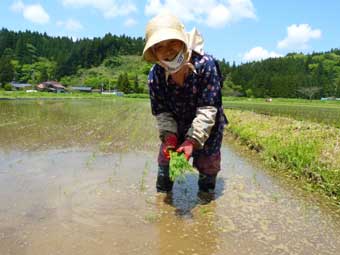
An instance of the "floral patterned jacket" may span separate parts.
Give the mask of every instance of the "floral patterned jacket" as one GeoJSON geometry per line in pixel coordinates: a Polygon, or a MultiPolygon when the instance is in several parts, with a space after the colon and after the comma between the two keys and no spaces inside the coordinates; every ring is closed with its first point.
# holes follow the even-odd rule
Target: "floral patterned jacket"
{"type": "Polygon", "coordinates": [[[155,64],[150,71],[148,81],[152,114],[156,117],[161,138],[162,140],[167,132],[175,133],[182,140],[189,137],[197,141],[198,149],[209,155],[215,153],[220,149],[223,136],[223,132],[224,126],[228,123],[223,111],[221,92],[221,78],[214,59],[212,56],[206,54],[202,55],[197,54],[193,54],[191,59],[194,69],[186,78],[183,86],[177,86],[170,76],[166,79],[165,71],[160,65],[155,64]]]}

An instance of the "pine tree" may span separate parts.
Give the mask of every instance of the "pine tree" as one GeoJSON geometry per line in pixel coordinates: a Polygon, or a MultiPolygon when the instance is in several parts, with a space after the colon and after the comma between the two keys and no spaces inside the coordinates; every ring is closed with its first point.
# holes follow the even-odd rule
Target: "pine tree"
{"type": "Polygon", "coordinates": [[[338,77],[335,81],[336,93],[335,94],[337,98],[340,98],[340,77],[338,77]]]}
{"type": "Polygon", "coordinates": [[[128,78],[128,74],[125,72],[122,76],[122,91],[125,93],[129,93],[131,92],[130,83],[128,78]]]}
{"type": "Polygon", "coordinates": [[[4,85],[4,84],[9,82],[13,80],[14,74],[14,68],[11,62],[10,58],[6,57],[2,57],[0,60],[0,83],[4,85]]]}
{"type": "Polygon", "coordinates": [[[138,76],[136,73],[134,80],[134,85],[133,92],[136,93],[140,93],[139,85],[139,81],[138,76]]]}
{"type": "Polygon", "coordinates": [[[20,63],[25,63],[26,59],[27,60],[26,56],[27,52],[26,45],[22,37],[21,36],[17,42],[16,41],[15,54],[20,63]]]}
{"type": "Polygon", "coordinates": [[[116,86],[118,91],[123,91],[124,86],[123,83],[123,75],[121,74],[119,74],[117,82],[117,86],[116,86]]]}
{"type": "Polygon", "coordinates": [[[42,82],[47,81],[49,77],[48,78],[48,74],[46,68],[43,68],[41,71],[40,78],[40,82],[42,82]]]}

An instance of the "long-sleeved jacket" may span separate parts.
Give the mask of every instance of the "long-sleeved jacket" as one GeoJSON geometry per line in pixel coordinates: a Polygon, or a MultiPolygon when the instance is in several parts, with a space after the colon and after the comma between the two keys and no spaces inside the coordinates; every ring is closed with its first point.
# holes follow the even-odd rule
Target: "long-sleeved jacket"
{"type": "Polygon", "coordinates": [[[181,138],[189,137],[197,141],[198,149],[209,155],[220,150],[224,126],[227,122],[226,118],[223,112],[221,93],[220,78],[217,71],[214,59],[208,55],[192,54],[191,61],[194,67],[194,71],[189,74],[182,87],[176,86],[170,75],[167,80],[164,69],[158,64],[154,65],[149,74],[148,81],[152,112],[156,117],[160,133],[161,140],[167,132],[175,133],[181,138]]]}

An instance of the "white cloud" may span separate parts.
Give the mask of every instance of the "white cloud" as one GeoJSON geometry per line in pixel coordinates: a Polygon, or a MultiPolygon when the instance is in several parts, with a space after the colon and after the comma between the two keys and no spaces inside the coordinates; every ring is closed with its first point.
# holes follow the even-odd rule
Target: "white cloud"
{"type": "Polygon", "coordinates": [[[148,0],[145,7],[145,14],[151,16],[158,14],[165,11],[176,14],[182,21],[194,21],[199,23],[203,23],[210,27],[222,27],[226,25],[246,18],[255,19],[256,17],[255,10],[251,0],[180,0],[148,0]]]}
{"type": "Polygon", "coordinates": [[[137,23],[138,22],[134,19],[132,18],[127,19],[124,23],[124,26],[129,27],[135,26],[137,23]]]}
{"type": "Polygon", "coordinates": [[[236,21],[245,18],[256,19],[255,10],[251,0],[229,0],[229,8],[234,20],[236,21]]]}
{"type": "Polygon", "coordinates": [[[317,29],[313,29],[307,24],[302,24],[298,25],[294,24],[288,27],[287,28],[287,37],[284,39],[278,42],[277,47],[281,49],[298,50],[302,49],[306,49],[310,46],[308,46],[308,42],[312,39],[317,39],[321,37],[321,30],[317,29]]]}
{"type": "Polygon", "coordinates": [[[25,6],[23,2],[21,1],[15,1],[17,2],[13,2],[10,8],[12,11],[17,12],[22,12],[24,10],[25,6]]]}
{"type": "Polygon", "coordinates": [[[10,8],[13,11],[18,13],[22,13],[25,19],[30,21],[34,23],[43,24],[44,24],[48,23],[50,18],[48,14],[43,7],[39,4],[25,4],[20,0],[19,1],[13,2],[13,3],[10,8]]]}
{"type": "Polygon", "coordinates": [[[105,18],[113,18],[117,16],[125,16],[137,11],[137,9],[135,5],[130,1],[118,0],[62,0],[63,5],[66,7],[81,8],[86,7],[90,7],[94,8],[98,10],[102,13],[105,18]]]}
{"type": "Polygon", "coordinates": [[[250,61],[254,61],[263,60],[269,58],[282,57],[282,55],[278,53],[272,51],[270,52],[265,49],[261,47],[254,47],[249,51],[245,53],[243,57],[243,61],[250,62],[250,61]]]}
{"type": "Polygon", "coordinates": [[[223,26],[231,21],[231,14],[228,8],[227,8],[223,5],[219,4],[211,9],[211,10],[208,14],[207,21],[206,19],[206,24],[211,27],[216,27],[223,26]]]}
{"type": "Polygon", "coordinates": [[[68,30],[71,31],[75,31],[79,30],[83,28],[82,24],[78,21],[71,18],[64,21],[57,21],[57,26],[62,27],[63,27],[68,30]]]}

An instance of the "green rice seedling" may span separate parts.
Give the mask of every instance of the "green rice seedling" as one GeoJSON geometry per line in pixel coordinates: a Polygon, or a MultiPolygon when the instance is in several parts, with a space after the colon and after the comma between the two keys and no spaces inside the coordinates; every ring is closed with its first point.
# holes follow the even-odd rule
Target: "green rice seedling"
{"type": "Polygon", "coordinates": [[[209,208],[205,207],[201,207],[200,210],[201,215],[205,215],[210,212],[209,208]]]}
{"type": "Polygon", "coordinates": [[[140,190],[141,192],[145,192],[147,187],[145,183],[147,181],[145,180],[148,174],[148,162],[146,162],[142,175],[140,183],[140,190]]]}
{"type": "Polygon", "coordinates": [[[171,180],[173,181],[177,180],[182,181],[185,179],[185,174],[188,173],[192,172],[195,170],[193,168],[186,159],[183,153],[174,152],[170,151],[170,156],[169,175],[171,180]]]}
{"type": "Polygon", "coordinates": [[[86,164],[87,168],[90,169],[91,169],[92,164],[93,164],[96,159],[96,152],[92,152],[91,156],[87,159],[86,164]]]}
{"type": "Polygon", "coordinates": [[[160,217],[161,216],[153,212],[150,212],[144,216],[145,223],[154,223],[158,221],[159,221],[160,217]]]}

